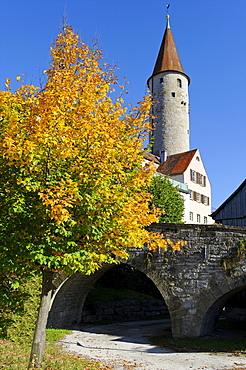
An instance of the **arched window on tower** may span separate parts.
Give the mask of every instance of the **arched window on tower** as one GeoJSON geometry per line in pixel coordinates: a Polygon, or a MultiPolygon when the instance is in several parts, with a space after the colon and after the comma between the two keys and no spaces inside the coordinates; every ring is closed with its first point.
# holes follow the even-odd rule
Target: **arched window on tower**
{"type": "Polygon", "coordinates": [[[182,83],[181,79],[178,78],[177,81],[177,85],[180,89],[182,87],[182,83]]]}

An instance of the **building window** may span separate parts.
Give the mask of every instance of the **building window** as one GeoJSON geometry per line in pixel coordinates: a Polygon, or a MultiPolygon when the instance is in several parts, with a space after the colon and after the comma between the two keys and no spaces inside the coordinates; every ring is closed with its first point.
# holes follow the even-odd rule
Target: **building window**
{"type": "Polygon", "coordinates": [[[209,205],[209,197],[205,196],[204,197],[203,202],[205,205],[209,205]]]}
{"type": "Polygon", "coordinates": [[[189,212],[189,220],[192,221],[193,221],[193,212],[189,212]]]}
{"type": "Polygon", "coordinates": [[[193,199],[193,195],[192,192],[193,194],[192,190],[189,190],[190,199],[193,199]]]}
{"type": "Polygon", "coordinates": [[[197,155],[196,160],[199,161],[200,161],[200,159],[197,155]]]}
{"type": "Polygon", "coordinates": [[[163,78],[160,78],[160,83],[163,83],[163,78]]]}
{"type": "Polygon", "coordinates": [[[196,180],[196,172],[192,170],[191,169],[190,175],[191,173],[191,181],[195,182],[196,180]]]}
{"type": "MultiPolygon", "coordinates": [[[[191,168],[190,171],[190,177],[191,181],[195,182],[195,183],[199,184],[204,187],[206,187],[206,176],[203,175],[197,172],[192,170],[191,168]]],[[[198,156],[197,158],[199,158],[198,156]]]]}
{"type": "Polygon", "coordinates": [[[207,224],[207,218],[208,217],[204,216],[204,224],[207,224]]]}
{"type": "Polygon", "coordinates": [[[177,79],[177,85],[180,89],[182,87],[182,83],[181,79],[177,79]]]}
{"type": "Polygon", "coordinates": [[[172,92],[171,95],[173,97],[175,97],[175,92],[172,92]]]}
{"type": "Polygon", "coordinates": [[[196,193],[196,201],[199,202],[201,201],[201,197],[199,193],[196,193]]]}
{"type": "Polygon", "coordinates": [[[200,214],[197,214],[197,223],[200,223],[200,218],[201,220],[200,214]]]}

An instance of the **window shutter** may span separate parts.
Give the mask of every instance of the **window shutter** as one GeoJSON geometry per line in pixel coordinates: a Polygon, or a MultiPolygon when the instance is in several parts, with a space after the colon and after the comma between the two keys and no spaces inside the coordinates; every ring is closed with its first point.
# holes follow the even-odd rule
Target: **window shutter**
{"type": "Polygon", "coordinates": [[[201,193],[201,203],[204,204],[204,197],[201,193]]]}
{"type": "Polygon", "coordinates": [[[204,176],[203,185],[205,188],[206,184],[206,176],[204,176]]]}
{"type": "Polygon", "coordinates": [[[207,197],[207,205],[209,205],[209,197],[207,197]]]}
{"type": "Polygon", "coordinates": [[[190,179],[192,182],[192,169],[190,169],[190,179]]]}
{"type": "Polygon", "coordinates": [[[197,201],[196,200],[196,193],[197,192],[193,191],[193,200],[197,201]]]}
{"type": "Polygon", "coordinates": [[[200,181],[200,173],[196,173],[196,183],[198,183],[199,185],[200,181]]]}

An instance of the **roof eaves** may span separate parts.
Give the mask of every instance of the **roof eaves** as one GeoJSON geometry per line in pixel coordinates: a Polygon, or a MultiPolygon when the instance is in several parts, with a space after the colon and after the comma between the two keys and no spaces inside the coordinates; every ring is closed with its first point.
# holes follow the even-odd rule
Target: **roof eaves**
{"type": "Polygon", "coordinates": [[[225,205],[240,191],[246,184],[246,178],[235,191],[220,205],[218,209],[211,213],[211,217],[216,216],[217,212],[218,214],[222,208],[224,208],[225,205]]]}

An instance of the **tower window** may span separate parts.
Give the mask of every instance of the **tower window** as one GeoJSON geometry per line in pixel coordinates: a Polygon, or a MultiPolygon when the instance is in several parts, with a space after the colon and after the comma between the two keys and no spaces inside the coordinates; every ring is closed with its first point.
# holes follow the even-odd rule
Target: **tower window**
{"type": "Polygon", "coordinates": [[[163,78],[160,78],[160,83],[163,83],[163,78]]]}
{"type": "Polygon", "coordinates": [[[180,89],[182,87],[182,83],[181,79],[177,79],[177,85],[180,89]]]}
{"type": "Polygon", "coordinates": [[[171,95],[173,97],[175,97],[175,92],[172,92],[171,95]]]}

